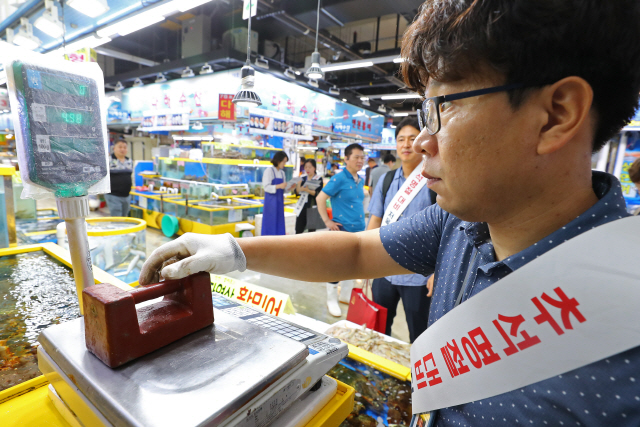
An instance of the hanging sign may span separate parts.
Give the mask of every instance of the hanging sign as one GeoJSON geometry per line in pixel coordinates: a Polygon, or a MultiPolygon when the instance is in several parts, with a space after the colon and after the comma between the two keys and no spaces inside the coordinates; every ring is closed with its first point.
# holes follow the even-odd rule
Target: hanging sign
{"type": "Polygon", "coordinates": [[[232,102],[234,95],[228,94],[219,94],[219,104],[218,119],[222,121],[235,121],[235,106],[232,102]]]}
{"type": "Polygon", "coordinates": [[[144,111],[141,127],[145,131],[161,131],[184,130],[189,130],[189,110],[177,109],[161,109],[159,110],[144,111]]]}
{"type": "Polygon", "coordinates": [[[412,391],[413,414],[420,413],[480,400],[524,387],[609,357],[640,345],[640,311],[637,306],[640,299],[640,273],[637,267],[637,255],[640,251],[640,242],[632,236],[640,235],[640,217],[634,216],[605,224],[567,241],[520,268],[449,312],[420,335],[411,347],[412,391]]]}
{"type": "Polygon", "coordinates": [[[211,274],[212,291],[235,300],[266,313],[278,316],[282,313],[295,314],[295,310],[291,301],[289,295],[249,283],[221,275],[211,274]]]}
{"type": "Polygon", "coordinates": [[[245,20],[249,18],[249,10],[250,12],[252,17],[256,15],[257,11],[257,6],[258,0],[244,0],[243,11],[243,18],[241,19],[245,20]]]}
{"type": "Polygon", "coordinates": [[[251,109],[249,117],[249,123],[252,133],[262,134],[272,136],[279,136],[289,138],[309,140],[313,139],[311,134],[312,124],[312,120],[293,116],[273,111],[261,109],[251,109]]]}

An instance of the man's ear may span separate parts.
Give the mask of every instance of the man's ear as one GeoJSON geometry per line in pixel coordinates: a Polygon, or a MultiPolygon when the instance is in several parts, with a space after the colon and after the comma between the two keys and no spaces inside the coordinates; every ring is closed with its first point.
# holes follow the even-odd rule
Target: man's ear
{"type": "Polygon", "coordinates": [[[580,132],[584,130],[583,126],[588,125],[588,118],[591,110],[593,95],[593,91],[590,85],[582,78],[575,76],[571,76],[563,79],[543,89],[540,94],[543,107],[547,115],[547,123],[541,128],[539,141],[536,153],[542,155],[551,153],[562,148],[580,132]]]}

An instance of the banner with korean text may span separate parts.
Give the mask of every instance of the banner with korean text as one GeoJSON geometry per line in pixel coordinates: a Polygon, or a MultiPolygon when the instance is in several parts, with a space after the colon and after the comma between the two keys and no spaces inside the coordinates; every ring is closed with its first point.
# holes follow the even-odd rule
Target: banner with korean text
{"type": "Polygon", "coordinates": [[[411,350],[413,413],[420,413],[470,402],[497,395],[562,374],[640,345],[640,309],[640,272],[637,261],[640,253],[640,217],[630,217],[603,225],[563,243],[464,302],[429,327],[413,344],[411,350]]]}
{"type": "Polygon", "coordinates": [[[218,119],[222,121],[235,121],[235,106],[232,102],[234,95],[230,94],[219,94],[219,102],[218,119]]]}
{"type": "Polygon", "coordinates": [[[278,316],[282,313],[295,314],[295,310],[292,303],[289,295],[253,284],[235,279],[222,275],[211,274],[212,291],[219,294],[269,314],[278,316]]]}

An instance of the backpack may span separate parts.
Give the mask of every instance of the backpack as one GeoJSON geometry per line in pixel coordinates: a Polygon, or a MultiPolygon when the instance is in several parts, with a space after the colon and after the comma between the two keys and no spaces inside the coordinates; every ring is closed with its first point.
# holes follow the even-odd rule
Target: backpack
{"type": "MultiPolygon", "coordinates": [[[[384,177],[382,190],[383,200],[383,206],[386,199],[387,194],[394,177],[396,170],[393,170],[386,173],[384,177]]],[[[431,204],[436,204],[437,193],[430,189],[428,189],[430,198],[431,204]]]]}

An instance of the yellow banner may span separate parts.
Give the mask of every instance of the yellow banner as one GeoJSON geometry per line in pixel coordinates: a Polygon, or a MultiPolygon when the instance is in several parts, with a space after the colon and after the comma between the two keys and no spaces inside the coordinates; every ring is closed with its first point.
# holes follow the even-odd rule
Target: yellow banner
{"type": "Polygon", "coordinates": [[[211,274],[212,291],[224,296],[238,301],[246,305],[257,309],[266,313],[278,316],[283,312],[289,314],[295,314],[295,310],[292,303],[289,295],[253,284],[228,277],[227,276],[211,274]]]}

